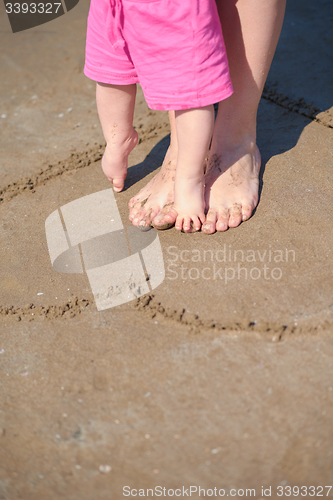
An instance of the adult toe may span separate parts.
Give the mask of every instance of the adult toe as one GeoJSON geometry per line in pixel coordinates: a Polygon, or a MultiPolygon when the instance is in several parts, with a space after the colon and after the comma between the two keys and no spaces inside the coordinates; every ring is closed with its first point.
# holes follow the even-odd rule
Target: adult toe
{"type": "Polygon", "coordinates": [[[144,220],[146,212],[143,208],[139,208],[135,214],[135,216],[131,218],[132,224],[136,226],[142,221],[144,220]]]}
{"type": "Polygon", "coordinates": [[[139,200],[138,200],[137,196],[132,197],[129,201],[128,205],[129,209],[135,208],[134,207],[137,203],[138,205],[139,200]]]}
{"type": "Polygon", "coordinates": [[[144,215],[141,214],[141,219],[139,223],[140,226],[151,226],[153,220],[159,212],[159,211],[158,207],[152,208],[153,207],[149,208],[145,211],[144,215]]]}
{"type": "Polygon", "coordinates": [[[241,223],[242,219],[242,211],[241,206],[237,203],[236,203],[232,205],[229,210],[229,227],[236,227],[241,223]]]}
{"type": "Polygon", "coordinates": [[[173,208],[165,207],[165,208],[161,210],[159,214],[155,217],[154,217],[152,221],[152,225],[157,229],[166,229],[172,227],[175,223],[178,215],[175,209],[173,208]]]}
{"type": "Polygon", "coordinates": [[[222,208],[221,206],[218,212],[218,219],[216,225],[216,230],[222,232],[227,230],[229,226],[229,213],[227,208],[223,206],[222,208]]]}
{"type": "Polygon", "coordinates": [[[141,230],[144,230],[151,227],[152,216],[151,218],[152,209],[149,209],[140,219],[137,225],[141,230]]]}
{"type": "Polygon", "coordinates": [[[206,219],[202,226],[201,230],[206,234],[212,234],[216,231],[217,211],[214,209],[210,209],[207,214],[206,219]]]}
{"type": "Polygon", "coordinates": [[[242,221],[244,221],[250,218],[252,214],[253,209],[251,205],[242,205],[242,221]]]}
{"type": "Polygon", "coordinates": [[[130,210],[129,216],[128,217],[130,221],[132,221],[136,218],[138,213],[139,213],[141,208],[140,205],[136,204],[138,205],[134,205],[130,210]]]}

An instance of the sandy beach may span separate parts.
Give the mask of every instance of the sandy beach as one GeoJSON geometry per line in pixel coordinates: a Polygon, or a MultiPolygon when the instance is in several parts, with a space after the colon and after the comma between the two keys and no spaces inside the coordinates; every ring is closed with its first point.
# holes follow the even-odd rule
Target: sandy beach
{"type": "MultiPolygon", "coordinates": [[[[172,496],[202,498],[198,489],[222,491],[225,496],[279,499],[292,491],[292,498],[319,496],[333,497],[333,388],[332,165],[333,128],[332,9],[329,0],[319,0],[318,4],[297,0],[289,3],[279,44],[259,107],[258,143],[262,156],[259,205],[250,220],[233,229],[212,235],[178,233],[174,228],[158,233],[166,275],[162,283],[136,299],[99,311],[87,272],[58,272],[52,265],[45,227],[46,218],[67,204],[111,188],[100,167],[105,143],[96,110],[95,85],[83,75],[86,20],[90,2],[81,0],[77,6],[61,17],[39,27],[13,34],[2,3],[0,7],[0,160],[0,387],[0,500],[104,500],[129,498],[150,496],[172,496]]],[[[140,140],[131,154],[125,189],[114,197],[124,227],[130,226],[127,202],[152,178],[161,164],[169,144],[168,113],[149,110],[139,88],[134,121],[140,140]]]]}

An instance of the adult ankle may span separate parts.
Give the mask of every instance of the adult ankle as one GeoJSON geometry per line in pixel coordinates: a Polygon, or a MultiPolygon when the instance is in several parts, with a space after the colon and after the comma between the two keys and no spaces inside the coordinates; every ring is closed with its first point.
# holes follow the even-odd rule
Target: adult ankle
{"type": "Polygon", "coordinates": [[[218,134],[215,136],[212,144],[211,151],[218,154],[220,152],[225,154],[226,152],[235,153],[238,151],[246,153],[254,153],[256,146],[256,131],[242,130],[226,130],[224,133],[218,134]]]}

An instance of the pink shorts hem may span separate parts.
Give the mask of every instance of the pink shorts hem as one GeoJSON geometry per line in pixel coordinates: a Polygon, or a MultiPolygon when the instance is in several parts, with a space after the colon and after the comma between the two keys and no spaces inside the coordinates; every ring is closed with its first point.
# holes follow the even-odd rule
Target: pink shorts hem
{"type": "MultiPolygon", "coordinates": [[[[217,103],[231,96],[233,92],[232,84],[230,81],[227,85],[212,92],[198,96],[189,96],[186,100],[186,104],[184,104],[184,98],[164,99],[145,96],[148,107],[153,110],[162,110],[167,111],[171,110],[192,109],[206,106],[217,103]]],[[[109,74],[109,73],[92,70],[85,65],[84,70],[84,74],[90,79],[97,82],[113,85],[129,85],[139,83],[139,80],[137,76],[129,77],[123,77],[109,74]]]]}
{"type": "Polygon", "coordinates": [[[198,108],[203,107],[214,104],[226,99],[231,96],[233,92],[233,88],[231,82],[222,88],[212,93],[201,95],[199,97],[195,97],[186,99],[186,103],[184,105],[184,99],[171,99],[165,100],[157,98],[150,98],[147,94],[145,97],[148,105],[150,109],[157,110],[162,110],[166,111],[175,110],[181,110],[198,108]]]}
{"type": "Polygon", "coordinates": [[[129,85],[139,83],[139,80],[137,76],[116,76],[109,73],[88,68],[86,63],[83,71],[86,76],[93,81],[113,85],[129,85]]]}

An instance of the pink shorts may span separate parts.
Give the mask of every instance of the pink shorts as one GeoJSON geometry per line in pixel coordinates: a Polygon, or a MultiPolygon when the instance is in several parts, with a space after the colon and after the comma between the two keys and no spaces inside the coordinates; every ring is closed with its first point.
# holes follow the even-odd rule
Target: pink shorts
{"type": "Polygon", "coordinates": [[[117,85],[141,84],[148,106],[156,110],[173,110],[188,109],[206,106],[220,101],[230,96],[233,91],[229,73],[227,57],[215,0],[91,0],[88,22],[85,65],[84,72],[86,76],[98,82],[117,85]]]}

